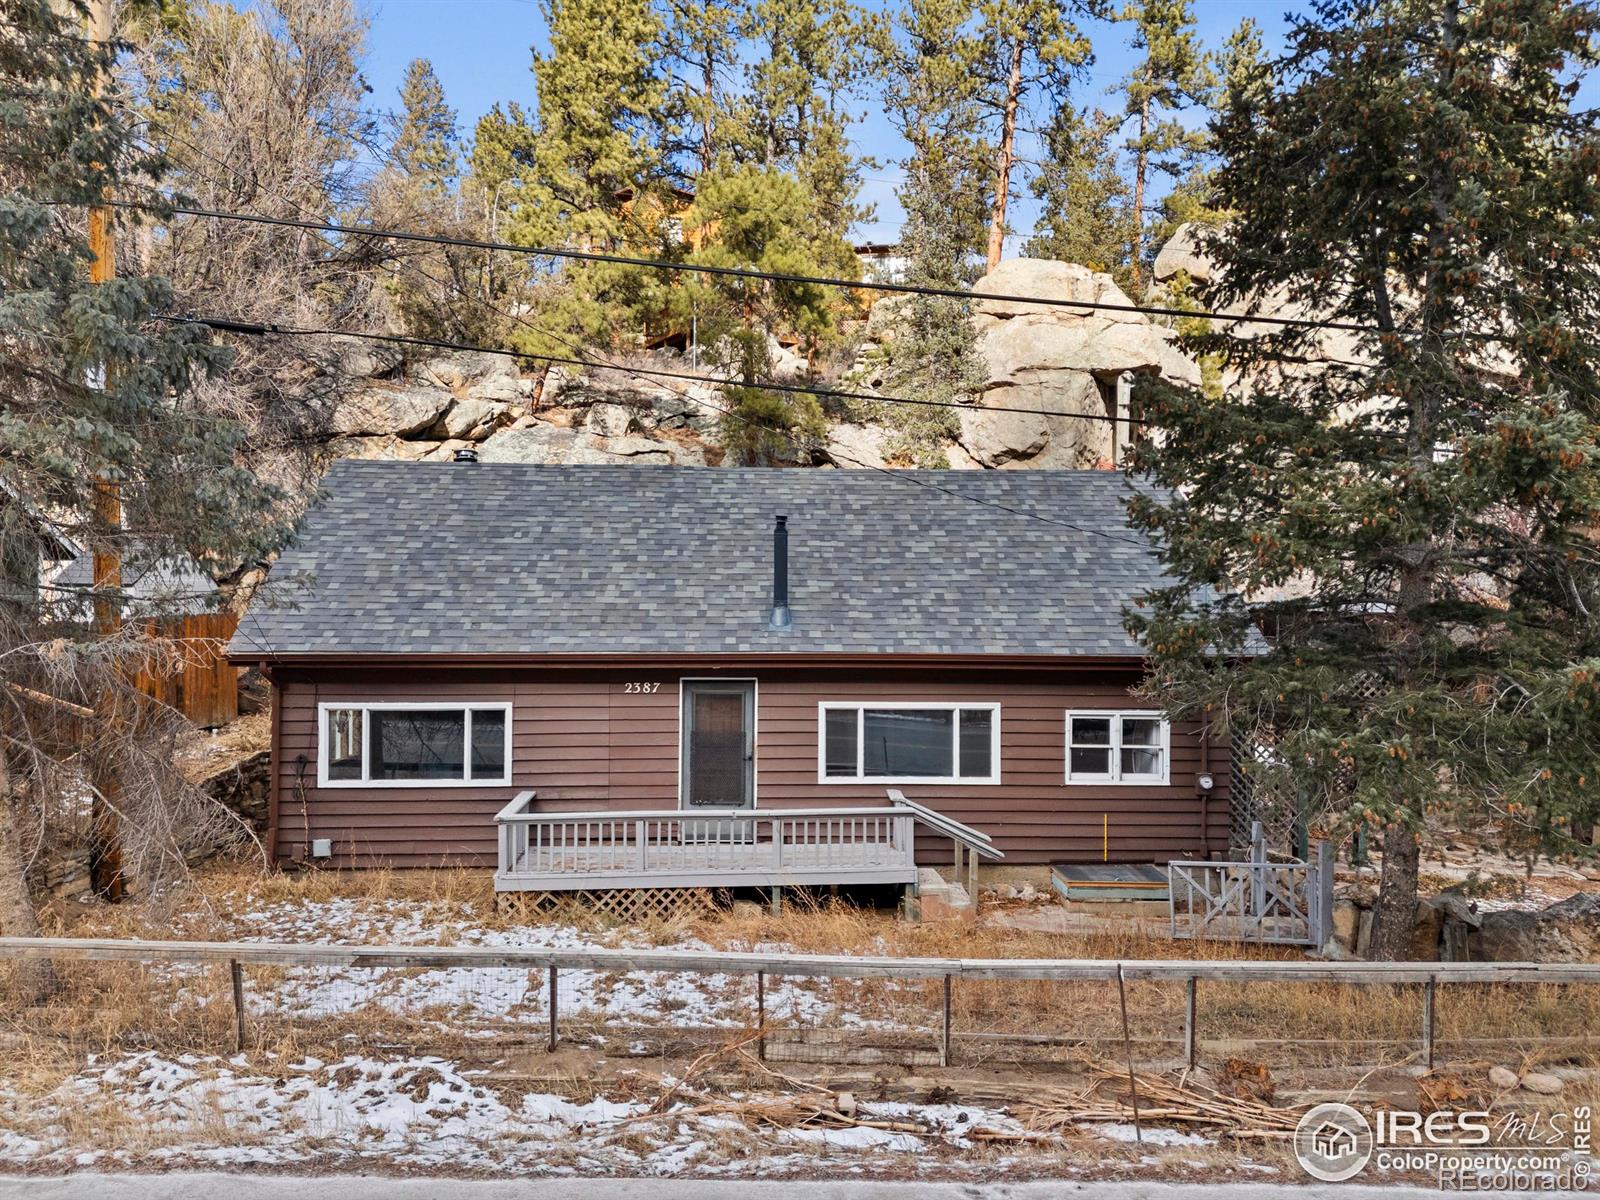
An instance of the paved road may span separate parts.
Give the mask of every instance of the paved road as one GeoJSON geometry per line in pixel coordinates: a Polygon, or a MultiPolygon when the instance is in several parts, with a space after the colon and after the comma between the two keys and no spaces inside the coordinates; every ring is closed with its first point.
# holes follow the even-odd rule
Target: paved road
{"type": "MultiPolygon", "coordinates": [[[[1426,1200],[1446,1194],[1430,1190],[1348,1184],[1322,1185],[1049,1182],[982,1185],[958,1183],[892,1183],[857,1181],[781,1182],[628,1179],[528,1179],[512,1181],[479,1181],[344,1175],[326,1176],[243,1176],[212,1173],[113,1176],[88,1173],[56,1178],[0,1176],[0,1200],[801,1200],[1177,1200],[1426,1200]]],[[[1534,1193],[1495,1193],[1499,1200],[1530,1199],[1534,1193]]]]}

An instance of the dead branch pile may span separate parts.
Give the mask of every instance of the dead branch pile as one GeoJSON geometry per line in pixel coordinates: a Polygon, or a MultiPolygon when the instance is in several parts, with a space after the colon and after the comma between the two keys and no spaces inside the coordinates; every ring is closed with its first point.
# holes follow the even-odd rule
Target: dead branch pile
{"type": "Polygon", "coordinates": [[[1137,1112],[1131,1095],[1126,1069],[1095,1064],[1090,1067],[1091,1082],[1082,1090],[1042,1089],[1032,1102],[1018,1107],[1017,1114],[1030,1133],[1021,1135],[975,1130],[975,1135],[994,1140],[1028,1140],[1059,1132],[1074,1124],[1096,1122],[1140,1122],[1213,1127],[1229,1136],[1257,1138],[1292,1137],[1302,1109],[1272,1106],[1259,1100],[1229,1095],[1184,1073],[1175,1081],[1153,1074],[1136,1074],[1137,1112]]]}

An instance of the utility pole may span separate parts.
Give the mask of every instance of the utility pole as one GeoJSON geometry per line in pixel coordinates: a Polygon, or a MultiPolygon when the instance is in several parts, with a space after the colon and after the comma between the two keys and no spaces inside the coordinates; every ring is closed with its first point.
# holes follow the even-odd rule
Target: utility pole
{"type": "MultiPolygon", "coordinates": [[[[115,534],[120,530],[122,513],[119,484],[102,474],[94,486],[94,520],[97,527],[92,560],[95,635],[105,640],[115,636],[121,624],[121,557],[115,534]]],[[[89,863],[92,889],[106,901],[119,902],[124,894],[119,808],[120,782],[113,768],[97,755],[92,765],[91,836],[89,863]]],[[[91,282],[100,286],[115,278],[114,242],[111,207],[104,203],[89,206],[88,231],[91,254],[91,282]]],[[[92,43],[107,44],[113,35],[113,0],[89,0],[88,37],[92,43]]],[[[107,687],[99,707],[102,725],[115,720],[115,690],[107,687]]],[[[100,366],[96,382],[100,389],[108,387],[105,365],[100,366]]],[[[102,72],[94,83],[97,99],[103,91],[105,78],[102,72]]]]}

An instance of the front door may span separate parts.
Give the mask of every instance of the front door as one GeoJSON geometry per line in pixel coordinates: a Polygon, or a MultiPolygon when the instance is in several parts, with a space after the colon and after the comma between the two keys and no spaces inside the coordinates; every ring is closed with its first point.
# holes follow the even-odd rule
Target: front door
{"type": "Polygon", "coordinates": [[[753,805],[755,686],[753,681],[686,681],[682,684],[681,745],[681,787],[683,808],[744,808],[753,805]]]}

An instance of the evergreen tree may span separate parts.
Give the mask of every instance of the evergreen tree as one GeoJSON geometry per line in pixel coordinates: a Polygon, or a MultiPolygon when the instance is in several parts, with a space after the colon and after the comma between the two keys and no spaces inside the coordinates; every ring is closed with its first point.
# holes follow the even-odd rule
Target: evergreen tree
{"type": "MultiPolygon", "coordinates": [[[[1227,220],[1227,213],[1217,205],[1212,182],[1218,149],[1207,132],[1202,134],[1204,148],[1199,157],[1161,199],[1158,218],[1149,225],[1148,240],[1152,255],[1186,223],[1212,229],[1227,220]]],[[[1221,85],[1213,90],[1214,103],[1220,113],[1232,105],[1248,107],[1264,96],[1270,88],[1270,68],[1264,57],[1260,29],[1255,20],[1247,18],[1230,34],[1220,55],[1221,85]]]]}
{"type": "MultiPolygon", "coordinates": [[[[369,212],[375,224],[449,236],[473,237],[481,232],[476,213],[463,204],[459,188],[460,156],[455,112],[448,104],[432,65],[422,58],[410,62],[400,93],[402,112],[391,120],[392,134],[387,163],[367,188],[369,212]]],[[[493,340],[500,324],[492,312],[492,293],[486,280],[491,267],[487,253],[465,247],[405,243],[395,246],[383,266],[382,282],[402,326],[415,335],[461,340],[493,340]]]]}
{"type": "Polygon", "coordinates": [[[760,51],[746,71],[744,95],[731,106],[736,143],[731,149],[735,160],[789,170],[807,186],[827,227],[841,238],[866,214],[856,203],[863,163],[850,149],[848,131],[853,119],[844,102],[860,83],[867,63],[859,47],[865,30],[863,13],[845,0],[758,0],[750,9],[743,33],[760,51]]]}
{"type": "Polygon", "coordinates": [[[551,45],[548,53],[535,52],[533,63],[538,95],[534,164],[513,212],[516,237],[532,244],[595,248],[622,244],[629,232],[624,229],[625,199],[652,185],[660,169],[658,120],[665,90],[655,61],[663,27],[647,0],[546,0],[544,11],[551,45]]]}
{"type": "MultiPolygon", "coordinates": [[[[942,288],[970,287],[975,275],[975,256],[981,253],[988,207],[983,199],[988,153],[982,135],[984,112],[978,70],[985,49],[975,30],[974,9],[963,0],[909,0],[890,25],[878,28],[874,44],[888,117],[911,149],[897,195],[905,214],[899,248],[907,263],[906,282],[942,288]]],[[[953,298],[914,295],[901,300],[879,302],[896,306],[874,367],[887,392],[952,402],[971,401],[984,382],[985,368],[978,353],[969,304],[953,298]]],[[[955,409],[891,404],[866,407],[858,414],[896,431],[887,449],[891,455],[921,466],[947,466],[942,443],[959,429],[955,409]]]]}
{"type": "MultiPolygon", "coordinates": [[[[548,53],[535,52],[533,66],[538,93],[529,167],[523,173],[504,222],[511,240],[526,244],[585,249],[613,249],[661,257],[679,251],[670,233],[670,205],[661,199],[663,173],[662,152],[665,85],[659,70],[663,27],[648,0],[547,0],[545,10],[550,46],[548,53]]],[[[643,328],[648,315],[662,311],[671,283],[653,272],[606,264],[565,265],[545,273],[534,320],[524,318],[513,333],[514,344],[528,352],[569,354],[585,346],[606,345],[631,337],[643,328]]]]}
{"type": "Polygon", "coordinates": [[[1088,114],[1063,105],[1044,134],[1045,160],[1031,185],[1042,206],[1034,234],[1024,249],[1028,256],[1077,263],[1111,274],[1125,291],[1133,288],[1130,248],[1132,209],[1129,187],[1118,169],[1116,148],[1111,144],[1118,122],[1099,110],[1088,114]]]}
{"type": "Polygon", "coordinates": [[[1072,77],[1091,60],[1090,44],[1069,19],[1073,5],[1059,0],[980,0],[978,7],[981,20],[979,35],[985,50],[981,68],[987,85],[984,94],[993,133],[992,201],[988,217],[987,266],[991,271],[1000,261],[1007,229],[1007,210],[1018,164],[1017,139],[1019,121],[1025,116],[1034,93],[1042,89],[1063,96],[1072,77]]]}
{"type": "MultiPolygon", "coordinates": [[[[763,465],[795,457],[795,450],[821,433],[821,411],[813,397],[763,390],[756,385],[771,374],[771,346],[778,340],[795,340],[810,354],[838,336],[842,309],[833,288],[714,275],[687,275],[689,282],[671,292],[670,303],[681,327],[693,313],[713,364],[740,380],[723,392],[729,413],[723,421],[723,440],[735,462],[763,465]]],[[[719,169],[701,179],[696,201],[684,220],[688,227],[706,232],[700,248],[688,257],[692,263],[795,275],[836,276],[854,269],[854,255],[825,226],[806,184],[780,169],[750,164],[719,169]]]]}
{"type": "MultiPolygon", "coordinates": [[[[36,930],[22,873],[24,844],[50,843],[49,824],[62,796],[83,797],[87,760],[121,787],[117,811],[130,832],[128,872],[183,859],[184,848],[163,835],[199,832],[201,797],[173,770],[173,710],[142,700],[130,682],[141,671],[172,663],[175,649],[132,621],[113,634],[82,621],[85,597],[39,590],[41,545],[65,536],[88,554],[121,556],[130,578],[154,561],[187,552],[222,575],[265,553],[283,532],[285,497],[254,474],[255,450],[240,423],[209,408],[197,385],[230,360],[203,329],[161,321],[176,304],[170,282],[136,275],[91,284],[85,208],[106,196],[155,202],[160,160],[143,149],[140,127],[120,92],[99,93],[115,66],[116,46],[83,37],[85,6],[56,0],[0,0],[0,296],[0,392],[5,398],[0,434],[0,685],[9,700],[0,709],[0,921],[8,934],[36,930]],[[111,483],[120,491],[121,519],[115,522],[101,501],[111,483]],[[83,706],[64,723],[61,702],[83,706]]],[[[112,613],[121,608],[121,594],[103,593],[112,613]]]]}
{"type": "Polygon", "coordinates": [[[1143,59],[1124,82],[1125,104],[1124,124],[1132,123],[1134,131],[1126,146],[1134,157],[1132,254],[1136,279],[1142,285],[1147,276],[1146,197],[1152,169],[1176,178],[1190,168],[1206,147],[1205,133],[1187,128],[1178,117],[1187,108],[1206,105],[1217,80],[1195,33],[1192,0],[1129,0],[1117,19],[1134,25],[1133,48],[1143,51],[1143,59]]]}
{"type": "Polygon", "coordinates": [[[745,12],[742,1],[720,3],[703,0],[665,0],[663,20],[663,65],[667,82],[668,160],[680,182],[689,183],[693,176],[710,173],[721,154],[728,153],[729,82],[738,67],[740,41],[744,34],[745,12]]]}
{"type": "Polygon", "coordinates": [[[400,91],[402,112],[396,124],[390,151],[390,161],[399,174],[397,182],[436,198],[450,195],[456,183],[459,165],[458,134],[455,110],[448,106],[442,86],[431,64],[425,59],[417,58],[410,63],[400,91]]]}
{"type": "Polygon", "coordinates": [[[1234,94],[1213,132],[1229,153],[1214,179],[1218,202],[1234,215],[1207,243],[1221,270],[1202,300],[1222,308],[1279,290],[1306,314],[1367,327],[1321,372],[1282,372],[1318,333],[1298,330],[1219,343],[1254,383],[1248,394],[1219,398],[1156,384],[1142,398],[1160,436],[1140,446],[1136,465],[1171,491],[1141,493],[1131,511],[1154,531],[1177,585],[1152,593],[1129,623],[1154,656],[1151,688],[1177,716],[1207,716],[1224,730],[1271,731],[1276,762],[1251,769],[1288,776],[1297,792],[1322,803],[1316,820],[1330,833],[1381,829],[1384,857],[1372,942],[1375,958],[1407,956],[1412,944],[1420,840],[1433,811],[1485,831],[1499,829],[1509,849],[1593,852],[1578,839],[1600,808],[1600,560],[1593,533],[1600,521],[1600,352],[1595,213],[1600,206],[1600,114],[1575,108],[1573,76],[1596,65],[1600,12],[1574,0],[1377,0],[1324,5],[1296,21],[1271,86],[1234,94]],[[1266,653],[1232,662],[1253,626],[1271,636],[1266,653]]]}

